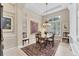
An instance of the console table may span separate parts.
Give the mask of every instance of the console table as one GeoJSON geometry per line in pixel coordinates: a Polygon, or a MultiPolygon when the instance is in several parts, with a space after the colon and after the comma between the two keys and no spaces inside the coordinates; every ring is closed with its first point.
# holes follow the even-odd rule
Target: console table
{"type": "Polygon", "coordinates": [[[25,42],[26,43],[27,40],[29,45],[29,38],[25,38],[22,40],[23,46],[25,42]]]}
{"type": "Polygon", "coordinates": [[[63,36],[62,41],[67,41],[65,42],[69,43],[69,35],[68,37],[69,32],[63,32],[63,36]]]}

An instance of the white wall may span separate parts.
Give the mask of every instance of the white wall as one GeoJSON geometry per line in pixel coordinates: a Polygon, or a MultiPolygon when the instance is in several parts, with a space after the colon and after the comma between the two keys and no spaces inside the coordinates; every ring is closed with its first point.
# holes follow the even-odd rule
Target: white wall
{"type": "Polygon", "coordinates": [[[3,16],[12,16],[13,18],[13,31],[9,32],[3,32],[4,40],[4,48],[5,50],[15,47],[22,47],[23,46],[22,43],[23,35],[22,37],[22,32],[27,32],[27,35],[30,40],[30,43],[34,43],[35,42],[35,38],[34,34],[30,34],[30,21],[32,20],[38,23],[38,27],[39,29],[37,30],[41,30],[41,16],[35,13],[30,10],[24,8],[23,5],[19,4],[11,4],[7,3],[5,4],[6,3],[2,4],[3,6],[3,16]]]}
{"type": "Polygon", "coordinates": [[[17,45],[16,32],[16,9],[15,5],[11,4],[2,4],[3,6],[3,16],[6,16],[14,18],[13,19],[13,30],[9,32],[3,32],[4,42],[4,50],[11,48],[18,46],[17,45]]]}
{"type": "Polygon", "coordinates": [[[19,48],[20,47],[24,46],[22,44],[22,38],[23,40],[22,36],[22,32],[26,31],[27,32],[27,36],[30,40],[30,42],[31,44],[35,42],[35,32],[34,34],[30,34],[30,22],[31,20],[38,23],[38,29],[40,32],[41,28],[41,16],[33,12],[32,11],[22,7],[23,6],[19,6],[17,3],[18,8],[17,9],[17,27],[18,25],[17,30],[17,35],[18,43],[19,48]],[[25,29],[25,27],[26,27],[26,28],[25,29]]]}
{"type": "Polygon", "coordinates": [[[78,11],[78,38],[79,36],[79,9],[78,11]]]}
{"type": "Polygon", "coordinates": [[[70,4],[69,7],[68,6],[70,13],[69,11],[70,15],[70,43],[72,50],[74,54],[75,55],[79,55],[79,42],[77,40],[77,32],[78,34],[77,29],[77,24],[78,26],[77,22],[78,18],[77,20],[77,8],[76,4],[70,4]]]}

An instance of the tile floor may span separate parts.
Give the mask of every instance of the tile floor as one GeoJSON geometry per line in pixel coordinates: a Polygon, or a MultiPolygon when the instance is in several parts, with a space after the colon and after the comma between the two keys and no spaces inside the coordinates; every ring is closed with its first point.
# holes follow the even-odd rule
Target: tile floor
{"type": "MultiPolygon", "coordinates": [[[[59,45],[59,46],[55,55],[56,56],[73,56],[72,50],[71,49],[68,43],[61,42],[59,45]]],[[[10,49],[6,51],[4,51],[4,56],[27,56],[22,50],[16,47],[11,49],[10,49]]]]}

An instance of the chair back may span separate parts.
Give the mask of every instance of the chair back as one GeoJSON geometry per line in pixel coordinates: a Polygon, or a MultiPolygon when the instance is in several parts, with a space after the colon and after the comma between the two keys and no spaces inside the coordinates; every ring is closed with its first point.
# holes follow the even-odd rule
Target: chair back
{"type": "Polygon", "coordinates": [[[38,41],[39,37],[39,34],[35,34],[36,41],[38,41]]]}
{"type": "Polygon", "coordinates": [[[52,38],[53,41],[55,37],[55,34],[53,34],[51,38],[52,38]]]}
{"type": "Polygon", "coordinates": [[[41,33],[39,32],[35,34],[36,40],[37,41],[39,41],[40,37],[41,37],[41,33]]]}

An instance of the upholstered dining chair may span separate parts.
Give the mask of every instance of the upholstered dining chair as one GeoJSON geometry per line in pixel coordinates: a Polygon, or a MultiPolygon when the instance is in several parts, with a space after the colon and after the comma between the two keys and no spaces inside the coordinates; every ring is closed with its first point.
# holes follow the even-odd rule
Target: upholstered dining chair
{"type": "Polygon", "coordinates": [[[39,34],[37,34],[39,33],[35,34],[36,42],[36,47],[38,47],[39,41],[39,34]]]}
{"type": "Polygon", "coordinates": [[[44,45],[45,41],[43,40],[45,39],[40,36],[42,35],[38,33],[35,35],[36,39],[36,48],[40,48],[38,49],[41,50],[43,45],[44,45]]]}
{"type": "Polygon", "coordinates": [[[55,34],[54,34],[48,39],[48,43],[52,45],[52,48],[54,46],[54,42],[55,34]]]}

